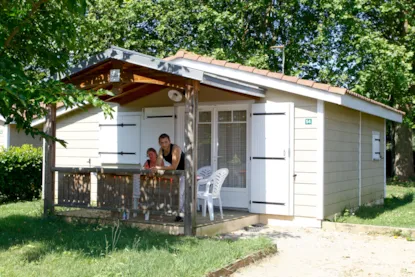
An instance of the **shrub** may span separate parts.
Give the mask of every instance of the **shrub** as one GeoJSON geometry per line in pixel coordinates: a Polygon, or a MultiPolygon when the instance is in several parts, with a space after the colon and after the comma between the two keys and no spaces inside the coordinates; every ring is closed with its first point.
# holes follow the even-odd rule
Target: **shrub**
{"type": "Polygon", "coordinates": [[[32,200],[39,197],[40,195],[42,184],[42,147],[36,148],[31,145],[24,145],[20,147],[11,147],[7,149],[0,150],[0,202],[8,202],[22,200],[32,200]]]}

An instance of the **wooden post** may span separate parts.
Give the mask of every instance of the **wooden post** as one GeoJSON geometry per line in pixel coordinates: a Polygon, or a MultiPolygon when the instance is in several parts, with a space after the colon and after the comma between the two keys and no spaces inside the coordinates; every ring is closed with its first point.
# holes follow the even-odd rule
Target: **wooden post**
{"type": "Polygon", "coordinates": [[[185,113],[185,143],[186,147],[185,152],[185,199],[184,208],[185,212],[184,221],[184,235],[196,235],[196,191],[195,187],[196,181],[197,159],[196,136],[195,128],[196,126],[198,93],[199,89],[199,81],[190,80],[186,86],[185,93],[185,102],[186,106],[185,113]]]}
{"type": "Polygon", "coordinates": [[[193,163],[193,174],[192,197],[192,204],[191,208],[192,216],[192,233],[195,237],[196,233],[197,219],[197,180],[198,158],[198,99],[200,87],[200,82],[193,80],[194,98],[194,119],[193,124],[194,136],[193,163]]]}
{"type": "MultiPolygon", "coordinates": [[[[55,141],[50,139],[46,139],[44,145],[43,153],[44,155],[43,171],[44,173],[44,182],[43,186],[44,190],[44,216],[54,213],[54,195],[55,191],[54,189],[55,179],[55,175],[53,170],[52,170],[55,166],[55,141]]],[[[47,106],[48,112],[44,126],[44,131],[47,135],[51,136],[56,137],[56,104],[51,104],[47,106]]]]}

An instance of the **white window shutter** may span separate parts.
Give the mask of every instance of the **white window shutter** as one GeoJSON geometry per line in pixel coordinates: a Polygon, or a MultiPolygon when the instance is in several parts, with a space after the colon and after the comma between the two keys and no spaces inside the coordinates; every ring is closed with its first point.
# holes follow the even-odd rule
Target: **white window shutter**
{"type": "Polygon", "coordinates": [[[136,164],[140,163],[140,116],[136,115],[130,116],[126,115],[121,117],[123,126],[118,126],[118,141],[117,139],[118,146],[118,150],[121,154],[118,155],[118,163],[125,164],[136,164]]]}
{"type": "Polygon", "coordinates": [[[140,115],[128,115],[128,112],[122,115],[115,113],[113,119],[106,119],[102,118],[100,122],[99,147],[99,152],[102,164],[136,164],[140,163],[140,115]]]}
{"type": "Polygon", "coordinates": [[[117,125],[118,123],[117,118],[109,119],[111,118],[104,119],[104,118],[100,121],[99,128],[100,126],[99,139],[99,152],[101,159],[101,163],[117,163],[118,159],[117,155],[109,153],[114,153],[118,152],[118,146],[117,125]]]}
{"type": "Polygon", "coordinates": [[[380,133],[376,131],[373,131],[372,134],[372,159],[375,160],[379,160],[381,159],[380,146],[380,133]]]}

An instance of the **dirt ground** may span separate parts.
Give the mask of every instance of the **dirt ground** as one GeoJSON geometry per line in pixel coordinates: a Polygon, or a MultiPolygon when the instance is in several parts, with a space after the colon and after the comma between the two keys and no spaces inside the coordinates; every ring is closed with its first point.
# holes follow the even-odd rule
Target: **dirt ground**
{"type": "Polygon", "coordinates": [[[345,232],[327,231],[316,229],[284,228],[270,227],[257,232],[238,231],[229,235],[234,237],[245,236],[266,235],[272,238],[277,245],[279,253],[238,271],[232,277],[260,277],[277,276],[284,277],[297,276],[301,277],[308,276],[328,277],[359,276],[391,276],[395,277],[402,276],[415,276],[415,241],[409,241],[400,237],[396,238],[388,236],[361,234],[354,234],[345,232]]]}

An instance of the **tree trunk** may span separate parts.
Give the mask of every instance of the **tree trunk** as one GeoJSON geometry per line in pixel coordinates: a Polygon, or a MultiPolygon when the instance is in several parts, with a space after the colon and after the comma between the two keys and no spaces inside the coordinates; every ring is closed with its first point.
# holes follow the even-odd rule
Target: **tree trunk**
{"type": "Polygon", "coordinates": [[[402,180],[407,180],[408,178],[415,177],[414,166],[413,152],[412,141],[412,130],[408,124],[403,123],[401,124],[394,124],[394,137],[395,143],[394,151],[395,155],[394,164],[394,168],[395,176],[402,180]]]}

